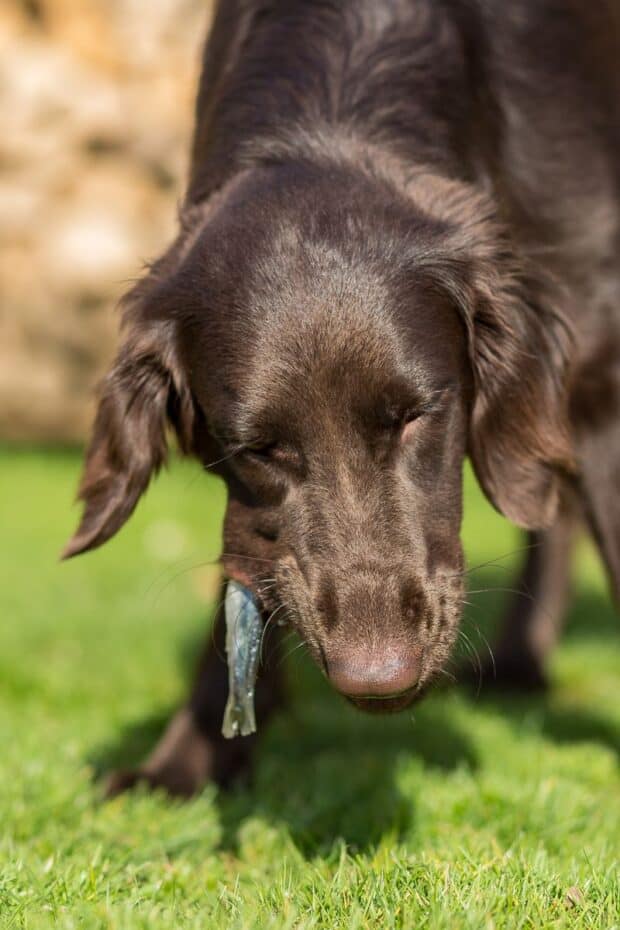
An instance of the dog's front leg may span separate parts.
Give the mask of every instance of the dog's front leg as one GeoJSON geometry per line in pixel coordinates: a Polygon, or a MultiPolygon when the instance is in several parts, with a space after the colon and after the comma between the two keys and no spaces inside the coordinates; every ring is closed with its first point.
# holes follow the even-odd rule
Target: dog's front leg
{"type": "MultiPolygon", "coordinates": [[[[113,796],[139,783],[162,788],[176,796],[189,796],[197,792],[208,780],[224,786],[236,778],[248,773],[258,734],[227,740],[221,734],[223,714],[228,694],[228,674],[225,656],[225,624],[224,609],[221,605],[216,616],[214,628],[199,664],[193,687],[187,704],[174,715],[156,747],[138,769],[113,772],[108,780],[106,794],[113,796]]],[[[259,732],[272,712],[283,700],[283,679],[280,644],[280,630],[276,627],[270,627],[268,640],[263,651],[264,655],[256,686],[256,713],[259,732]]]]}
{"type": "Polygon", "coordinates": [[[530,691],[544,688],[547,684],[546,662],[561,633],[569,599],[571,580],[571,559],[576,523],[571,505],[567,502],[555,524],[549,530],[529,533],[526,557],[497,640],[490,652],[490,656],[467,676],[475,685],[487,684],[500,689],[530,691]]]}

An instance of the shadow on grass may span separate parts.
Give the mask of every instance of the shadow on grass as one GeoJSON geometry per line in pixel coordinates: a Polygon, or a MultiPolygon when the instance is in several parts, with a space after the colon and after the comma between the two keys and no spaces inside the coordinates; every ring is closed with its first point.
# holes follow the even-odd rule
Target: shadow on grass
{"type": "MultiPolygon", "coordinates": [[[[461,766],[476,768],[477,760],[470,742],[451,717],[451,701],[440,695],[397,717],[367,717],[351,709],[333,693],[310,661],[296,658],[287,665],[295,696],[289,710],[278,715],[266,730],[258,750],[253,780],[249,785],[217,794],[217,805],[222,827],[222,849],[236,851],[241,827],[253,816],[279,827],[284,826],[294,845],[307,858],[330,854],[343,841],[353,850],[370,853],[386,838],[396,840],[412,832],[416,813],[410,799],[403,797],[398,788],[398,772],[402,765],[430,768],[449,771],[461,766]]],[[[557,743],[598,742],[620,754],[620,733],[604,713],[558,704],[553,693],[527,696],[484,691],[472,700],[472,706],[488,708],[518,723],[533,714],[543,735],[557,743]]],[[[170,716],[155,715],[126,727],[113,744],[100,748],[91,760],[97,773],[136,766],[155,745],[170,716]]],[[[618,622],[609,601],[594,592],[580,592],[569,616],[568,636],[574,643],[583,637],[604,642],[618,636],[618,622]]],[[[492,642],[492,616],[506,598],[498,591],[477,600],[476,622],[492,642]]],[[[180,652],[184,667],[199,651],[185,644],[180,652]]],[[[477,574],[476,588],[495,586],[497,578],[477,574]]]]}
{"type": "MultiPolygon", "coordinates": [[[[475,706],[491,707],[517,724],[525,718],[534,715],[543,735],[559,745],[583,742],[598,743],[612,750],[620,757],[620,729],[605,713],[604,707],[599,711],[588,710],[576,704],[559,702],[552,683],[547,692],[530,694],[503,692],[497,687],[484,687],[471,699],[475,706]]],[[[616,647],[620,644],[620,619],[609,596],[591,589],[581,589],[576,592],[567,614],[565,629],[561,640],[575,647],[593,645],[604,649],[606,643],[616,647]]],[[[464,624],[483,662],[488,655],[488,643],[492,644],[500,624],[502,612],[508,598],[522,595],[508,594],[497,590],[497,578],[493,573],[478,572],[473,585],[481,593],[470,598],[474,609],[465,616],[464,624]]],[[[471,675],[472,682],[476,677],[475,668],[471,675]]],[[[477,690],[474,684],[469,687],[470,692],[477,690]]]]}
{"type": "MultiPolygon", "coordinates": [[[[415,711],[415,724],[410,713],[388,718],[367,717],[353,710],[332,692],[309,662],[295,662],[290,670],[295,672],[295,697],[288,711],[280,713],[266,729],[259,746],[251,782],[218,793],[216,802],[222,830],[221,850],[237,851],[241,827],[255,816],[278,828],[283,826],[296,848],[306,858],[330,854],[343,840],[352,851],[371,852],[387,837],[396,841],[411,831],[416,816],[410,799],[405,799],[398,789],[398,768],[404,763],[447,770],[463,765],[476,768],[477,762],[469,742],[448,718],[446,709],[437,700],[415,711]]],[[[168,715],[155,715],[124,727],[117,741],[97,749],[90,758],[97,777],[105,776],[111,769],[136,767],[154,746],[168,722],[168,715]]]]}
{"type": "Polygon", "coordinates": [[[543,694],[536,697],[503,695],[483,692],[476,700],[477,706],[489,708],[511,720],[517,725],[525,719],[534,717],[538,728],[543,736],[557,744],[597,743],[616,753],[620,761],[620,728],[601,713],[588,711],[576,706],[567,705],[559,706],[552,692],[548,695],[543,694]]]}
{"type": "Polygon", "coordinates": [[[373,852],[383,839],[397,841],[412,832],[416,813],[410,797],[404,797],[398,788],[399,772],[404,766],[449,771],[461,766],[477,767],[477,759],[470,742],[450,717],[442,701],[432,701],[417,710],[392,717],[366,716],[353,709],[334,693],[308,662],[300,668],[295,690],[295,701],[290,711],[275,720],[260,747],[254,781],[249,790],[220,796],[220,806],[225,848],[235,849],[240,825],[250,816],[258,816],[273,824],[284,825],[294,845],[307,858],[328,854],[343,840],[352,851],[373,852]]]}

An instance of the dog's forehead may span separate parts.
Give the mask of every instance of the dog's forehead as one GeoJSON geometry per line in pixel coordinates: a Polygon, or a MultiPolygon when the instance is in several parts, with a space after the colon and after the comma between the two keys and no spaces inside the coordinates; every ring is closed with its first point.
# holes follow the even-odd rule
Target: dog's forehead
{"type": "Polygon", "coordinates": [[[283,422],[311,417],[328,406],[339,412],[370,406],[397,383],[411,390],[431,390],[458,375],[465,345],[457,311],[422,276],[367,256],[360,245],[359,254],[347,255],[345,249],[319,239],[304,240],[296,230],[278,238],[277,246],[270,240],[261,246],[262,252],[242,264],[245,273],[231,276],[229,264],[210,261],[209,312],[194,318],[196,325],[187,329],[186,352],[193,383],[211,421],[224,424],[224,432],[237,432],[238,423],[283,422]],[[216,274],[221,265],[227,275],[216,274]]]}
{"type": "Polygon", "coordinates": [[[325,302],[301,312],[274,313],[263,318],[254,338],[252,351],[247,357],[243,374],[237,383],[239,403],[251,421],[272,420],[287,422],[315,417],[317,412],[345,413],[354,409],[362,410],[411,398],[417,393],[426,394],[458,376],[458,368],[440,314],[418,314],[415,320],[401,321],[384,306],[362,307],[354,302],[337,304],[325,302]]]}

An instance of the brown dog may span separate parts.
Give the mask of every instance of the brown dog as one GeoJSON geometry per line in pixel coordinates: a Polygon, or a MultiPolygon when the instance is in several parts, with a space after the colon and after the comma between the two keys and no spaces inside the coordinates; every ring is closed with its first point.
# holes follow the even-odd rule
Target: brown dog
{"type": "MultiPolygon", "coordinates": [[[[569,527],[576,509],[585,513],[617,592],[620,576],[620,18],[616,0],[517,0],[226,0],[220,4],[206,52],[199,95],[192,170],[177,240],[124,301],[124,343],[103,389],[80,492],[86,510],[67,556],[98,546],[120,529],[166,456],[166,426],[172,424],[182,449],[225,477],[230,495],[224,530],[223,571],[253,589],[267,618],[280,607],[336,689],[365,710],[402,709],[423,693],[447,661],[457,633],[463,598],[463,559],[460,541],[462,463],[469,453],[485,492],[503,514],[535,534],[525,570],[533,603],[513,610],[496,654],[499,679],[530,685],[542,683],[544,657],[559,627],[568,581],[569,527]]],[[[116,778],[113,790],[143,778],[177,792],[192,792],[208,778],[227,780],[246,758],[253,740],[224,743],[220,736],[227,672],[214,649],[207,649],[191,698],[142,770],[116,778]]],[[[263,718],[281,697],[275,662],[258,684],[258,710],[263,718]]]]}

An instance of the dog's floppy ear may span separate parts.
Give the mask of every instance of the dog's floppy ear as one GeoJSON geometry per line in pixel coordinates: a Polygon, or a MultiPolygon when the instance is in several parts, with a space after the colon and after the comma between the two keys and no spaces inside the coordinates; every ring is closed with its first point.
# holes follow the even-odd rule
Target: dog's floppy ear
{"type": "Polygon", "coordinates": [[[475,390],[470,422],[469,453],[479,481],[489,498],[504,515],[518,525],[530,529],[546,528],[553,522],[557,511],[561,483],[574,468],[568,421],[568,395],[567,378],[572,340],[567,323],[555,307],[551,290],[536,276],[505,265],[499,259],[492,271],[478,269],[466,313],[475,390]]]}
{"type": "Polygon", "coordinates": [[[174,428],[182,451],[191,452],[194,413],[192,396],[181,371],[176,354],[174,326],[171,321],[158,321],[144,311],[142,303],[149,290],[141,284],[128,296],[124,316],[124,340],[114,365],[101,386],[99,403],[78,495],[85,505],[79,527],[62,554],[67,558],[99,546],[115,534],[130,516],[151,478],[165,462],[167,454],[167,426],[174,428]]]}
{"type": "Polygon", "coordinates": [[[573,346],[572,330],[560,309],[562,301],[556,283],[532,262],[519,256],[505,229],[495,217],[492,202],[462,185],[450,182],[435,183],[434,197],[426,209],[444,223],[439,252],[427,257],[442,288],[447,289],[460,310],[466,328],[474,388],[470,418],[469,453],[480,484],[497,509],[517,525],[530,529],[546,528],[554,521],[562,479],[575,470],[568,418],[568,379],[573,346]]]}
{"type": "Polygon", "coordinates": [[[206,223],[225,207],[228,195],[244,180],[245,172],[241,172],[204,202],[185,206],[180,215],[180,232],[171,245],[122,301],[122,344],[115,363],[101,386],[99,403],[78,495],[85,505],[79,527],[63,552],[63,557],[68,558],[101,545],[117,532],[130,516],[143,492],[167,458],[167,432],[170,427],[176,434],[181,451],[201,458],[210,453],[203,416],[196,404],[186,377],[186,368],[179,358],[179,324],[194,295],[193,275],[185,273],[186,263],[206,223]]]}

